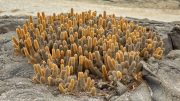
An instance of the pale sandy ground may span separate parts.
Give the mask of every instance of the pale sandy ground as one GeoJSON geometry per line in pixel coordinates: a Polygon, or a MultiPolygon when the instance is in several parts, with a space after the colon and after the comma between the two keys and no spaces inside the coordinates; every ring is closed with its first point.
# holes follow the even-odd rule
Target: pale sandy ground
{"type": "Polygon", "coordinates": [[[71,1],[75,1],[86,2],[95,3],[107,5],[111,5],[125,7],[141,8],[149,8],[164,9],[180,9],[180,0],[69,0],[71,1]]]}
{"type": "Polygon", "coordinates": [[[154,20],[167,22],[176,21],[180,21],[180,16],[179,1],[175,0],[154,0],[150,3],[146,0],[96,0],[47,0],[0,0],[0,16],[7,15],[19,16],[28,15],[35,15],[39,11],[43,11],[49,14],[55,13],[66,12],[70,10],[70,8],[74,8],[75,10],[79,12],[91,9],[91,10],[95,10],[99,13],[101,13],[105,10],[110,14],[114,13],[118,16],[130,17],[142,19],[147,18],[151,20],[154,20]]]}

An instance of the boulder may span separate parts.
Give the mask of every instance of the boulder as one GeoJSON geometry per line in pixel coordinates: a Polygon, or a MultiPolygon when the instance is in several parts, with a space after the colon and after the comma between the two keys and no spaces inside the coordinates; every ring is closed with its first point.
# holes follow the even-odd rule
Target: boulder
{"type": "Polygon", "coordinates": [[[168,33],[168,35],[172,43],[173,50],[174,49],[180,49],[180,26],[176,26],[170,31],[172,32],[168,33]]]}

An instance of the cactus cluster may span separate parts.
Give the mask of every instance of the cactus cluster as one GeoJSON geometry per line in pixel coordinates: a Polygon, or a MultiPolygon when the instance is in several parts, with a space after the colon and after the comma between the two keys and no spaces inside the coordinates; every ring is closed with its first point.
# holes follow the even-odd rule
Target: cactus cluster
{"type": "Polygon", "coordinates": [[[21,54],[27,57],[29,63],[33,64],[34,70],[34,75],[32,79],[34,83],[39,83],[46,84],[52,86],[57,86],[57,87],[61,93],[72,93],[77,91],[84,92],[94,95],[98,94],[98,89],[96,85],[99,80],[109,83],[115,81],[119,81],[126,85],[135,82],[140,82],[142,78],[142,74],[141,71],[142,65],[140,61],[143,59],[147,59],[150,57],[154,57],[161,60],[163,52],[163,43],[159,36],[154,32],[145,28],[146,27],[139,26],[130,21],[129,21],[122,17],[118,18],[114,15],[107,15],[105,11],[101,14],[97,15],[95,11],[90,10],[85,12],[79,13],[75,13],[73,9],[68,13],[61,13],[56,15],[55,13],[51,16],[45,16],[45,12],[37,13],[37,19],[35,20],[30,16],[28,21],[26,21],[22,28],[19,26],[16,30],[17,36],[18,34],[18,39],[14,37],[12,38],[14,50],[16,54],[21,54]]]}

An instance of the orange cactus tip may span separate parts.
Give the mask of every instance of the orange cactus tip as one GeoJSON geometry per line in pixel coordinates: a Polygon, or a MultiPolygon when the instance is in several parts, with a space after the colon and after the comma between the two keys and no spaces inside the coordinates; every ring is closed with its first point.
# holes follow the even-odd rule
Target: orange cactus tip
{"type": "Polygon", "coordinates": [[[37,74],[41,74],[41,68],[40,64],[36,64],[35,66],[37,70],[37,74]]]}
{"type": "Polygon", "coordinates": [[[65,91],[65,88],[64,88],[62,83],[60,83],[58,88],[61,93],[65,93],[66,89],[65,91]]]}
{"type": "Polygon", "coordinates": [[[90,89],[91,83],[91,79],[92,78],[88,77],[86,83],[86,90],[89,91],[90,89]]]}
{"type": "Polygon", "coordinates": [[[20,34],[20,28],[19,25],[17,29],[16,27],[16,32],[19,36],[20,34]]]}
{"type": "Polygon", "coordinates": [[[50,75],[47,80],[48,80],[48,83],[51,87],[53,84],[53,79],[50,75]]]}
{"type": "Polygon", "coordinates": [[[55,59],[56,58],[56,54],[54,53],[56,53],[54,47],[52,50],[52,58],[55,59]]]}
{"type": "Polygon", "coordinates": [[[150,50],[152,49],[152,44],[148,44],[147,49],[150,50]]]}
{"type": "Polygon", "coordinates": [[[91,50],[92,46],[92,38],[90,37],[88,37],[88,48],[90,48],[91,50]]]}
{"type": "Polygon", "coordinates": [[[71,50],[67,50],[66,55],[66,56],[71,57],[71,50]]]}
{"type": "Polygon", "coordinates": [[[50,53],[48,55],[48,60],[49,58],[52,62],[53,59],[50,53]]]}
{"type": "Polygon", "coordinates": [[[81,80],[79,79],[83,78],[84,75],[83,72],[78,72],[78,80],[81,80]]]}
{"type": "Polygon", "coordinates": [[[64,59],[61,59],[60,62],[62,64],[64,64],[64,59]]]}
{"type": "Polygon", "coordinates": [[[163,50],[159,50],[158,55],[162,56],[163,52],[163,50]]]}
{"type": "Polygon", "coordinates": [[[59,58],[61,57],[60,50],[61,49],[57,49],[56,52],[56,57],[59,58]]]}
{"type": "Polygon", "coordinates": [[[39,50],[39,44],[37,40],[35,38],[34,42],[34,46],[36,50],[39,50]]]}
{"type": "Polygon", "coordinates": [[[80,45],[78,48],[78,52],[81,56],[83,54],[82,49],[82,47],[80,45]]]}
{"type": "Polygon", "coordinates": [[[71,66],[75,66],[76,59],[74,58],[76,57],[70,57],[70,64],[71,66]]]}
{"type": "Polygon", "coordinates": [[[27,39],[27,43],[28,47],[31,47],[32,45],[31,39],[28,37],[27,39]]]}
{"type": "Polygon", "coordinates": [[[71,79],[68,87],[68,91],[72,92],[74,90],[75,84],[75,80],[73,79],[71,79]]]}
{"type": "Polygon", "coordinates": [[[18,51],[16,52],[17,54],[19,50],[19,46],[14,43],[13,42],[14,51],[18,51]]]}
{"type": "Polygon", "coordinates": [[[39,73],[38,72],[37,64],[35,64],[33,65],[35,74],[39,73]]]}
{"type": "Polygon", "coordinates": [[[79,58],[79,64],[82,65],[83,65],[84,60],[84,56],[80,55],[79,58]]]}
{"type": "Polygon", "coordinates": [[[70,76],[71,71],[69,66],[66,66],[66,75],[67,77],[70,76]]]}
{"type": "Polygon", "coordinates": [[[96,96],[96,89],[97,88],[93,87],[92,86],[91,91],[92,96],[96,96]]]}
{"type": "Polygon", "coordinates": [[[94,87],[95,82],[93,78],[91,81],[90,87],[94,87]]]}
{"type": "Polygon", "coordinates": [[[29,57],[30,55],[27,48],[25,47],[23,48],[25,55],[25,56],[29,57]]]}
{"type": "Polygon", "coordinates": [[[49,48],[48,46],[45,46],[45,51],[48,53],[50,53],[49,48]]]}
{"type": "Polygon", "coordinates": [[[74,69],[73,66],[70,66],[70,74],[73,74],[74,73],[74,69]]]}
{"type": "Polygon", "coordinates": [[[29,19],[30,23],[33,23],[33,19],[32,16],[29,16],[29,19]]]}
{"type": "Polygon", "coordinates": [[[18,46],[18,42],[15,37],[12,37],[12,40],[14,44],[18,46]]]}
{"type": "Polygon", "coordinates": [[[44,68],[41,68],[41,76],[44,76],[45,77],[46,68],[42,67],[44,68]]]}
{"type": "Polygon", "coordinates": [[[119,70],[118,72],[117,70],[116,75],[119,81],[120,80],[122,79],[122,74],[119,70]]]}
{"type": "Polygon", "coordinates": [[[71,44],[74,43],[74,39],[73,35],[70,35],[70,40],[71,44]]]}
{"type": "Polygon", "coordinates": [[[107,71],[105,65],[102,65],[102,71],[104,80],[107,81],[108,80],[108,76],[107,71]]]}

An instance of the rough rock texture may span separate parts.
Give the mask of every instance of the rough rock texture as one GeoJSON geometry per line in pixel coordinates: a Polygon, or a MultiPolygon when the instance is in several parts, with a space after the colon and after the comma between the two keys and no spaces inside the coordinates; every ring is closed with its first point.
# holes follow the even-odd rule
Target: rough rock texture
{"type": "MultiPolygon", "coordinates": [[[[14,55],[11,43],[11,38],[15,33],[15,29],[17,25],[21,25],[26,19],[26,17],[19,18],[15,17],[3,16],[5,17],[0,17],[0,57],[0,101],[33,101],[31,100],[40,101],[60,101],[58,100],[67,101],[101,101],[105,100],[116,101],[170,101],[180,101],[180,50],[173,50],[171,41],[179,39],[168,40],[167,32],[168,34],[175,25],[178,25],[173,23],[167,23],[154,21],[150,21],[146,19],[140,20],[136,19],[128,18],[134,20],[135,22],[153,29],[160,34],[165,41],[166,47],[165,45],[166,53],[171,52],[166,56],[165,56],[163,60],[159,61],[155,60],[154,58],[150,58],[147,62],[143,62],[143,68],[144,80],[142,84],[134,90],[130,91],[126,91],[125,89],[119,88],[117,89],[123,91],[119,91],[119,95],[117,94],[105,97],[95,97],[81,96],[63,95],[58,93],[57,88],[51,87],[44,85],[39,84],[35,84],[31,82],[31,78],[33,74],[33,70],[32,66],[28,64],[26,59],[23,57],[18,56],[18,57],[14,55]]],[[[178,37],[173,37],[176,38],[178,37]]]]}
{"type": "Polygon", "coordinates": [[[176,26],[171,30],[172,31],[168,33],[168,35],[170,38],[172,42],[173,49],[180,49],[180,26],[176,26]]]}
{"type": "Polygon", "coordinates": [[[146,80],[152,91],[153,92],[152,99],[158,101],[171,101],[171,100],[175,101],[179,101],[180,99],[180,50],[173,50],[161,61],[156,61],[152,58],[147,61],[147,63],[144,63],[144,68],[146,68],[150,70],[151,75],[146,75],[144,76],[144,80],[146,80]]]}
{"type": "Polygon", "coordinates": [[[143,83],[139,86],[134,91],[126,92],[122,95],[120,96],[113,96],[111,99],[110,97],[110,101],[151,101],[152,99],[150,93],[150,91],[147,84],[145,82],[143,83]]]}

